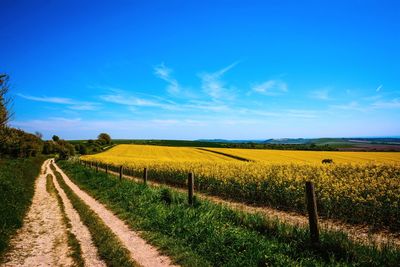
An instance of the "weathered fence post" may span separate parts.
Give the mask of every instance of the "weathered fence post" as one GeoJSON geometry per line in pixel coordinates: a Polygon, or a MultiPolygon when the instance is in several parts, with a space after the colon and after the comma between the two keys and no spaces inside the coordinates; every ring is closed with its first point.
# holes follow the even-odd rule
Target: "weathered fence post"
{"type": "Polygon", "coordinates": [[[189,205],[193,205],[193,201],[194,185],[194,176],[192,172],[190,174],[189,172],[188,179],[188,201],[189,205]]]}
{"type": "Polygon", "coordinates": [[[108,164],[105,164],[105,173],[108,174],[108,164]]]}
{"type": "Polygon", "coordinates": [[[319,237],[318,222],[317,207],[315,194],[314,187],[313,183],[308,181],[307,183],[306,181],[306,192],[307,206],[309,221],[310,235],[311,241],[314,245],[319,244],[319,237]]]}
{"type": "Polygon", "coordinates": [[[143,177],[143,182],[146,186],[147,182],[147,177],[148,175],[147,168],[144,168],[143,177]]]}
{"type": "Polygon", "coordinates": [[[122,180],[123,171],[123,167],[121,164],[119,172],[119,179],[122,180]]]}

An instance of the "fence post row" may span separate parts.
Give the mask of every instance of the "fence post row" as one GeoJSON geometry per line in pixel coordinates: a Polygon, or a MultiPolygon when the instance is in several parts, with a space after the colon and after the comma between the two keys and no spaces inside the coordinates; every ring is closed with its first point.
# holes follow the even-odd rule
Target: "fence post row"
{"type": "Polygon", "coordinates": [[[317,207],[315,193],[314,187],[313,183],[308,181],[307,183],[306,181],[306,192],[307,206],[309,221],[310,235],[311,243],[315,245],[319,244],[319,237],[318,222],[317,207]]]}
{"type": "Polygon", "coordinates": [[[193,201],[194,185],[194,176],[192,172],[190,174],[189,172],[188,179],[188,203],[189,205],[193,205],[193,201]]]}
{"type": "Polygon", "coordinates": [[[119,178],[121,182],[122,179],[123,171],[123,167],[121,164],[119,172],[119,178]]]}

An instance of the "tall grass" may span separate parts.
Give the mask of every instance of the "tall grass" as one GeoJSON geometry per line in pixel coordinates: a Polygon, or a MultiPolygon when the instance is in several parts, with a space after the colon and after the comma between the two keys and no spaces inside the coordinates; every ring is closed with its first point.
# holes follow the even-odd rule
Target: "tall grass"
{"type": "Polygon", "coordinates": [[[45,158],[41,157],[34,157],[36,158],[18,159],[0,159],[0,261],[8,247],[10,238],[23,223],[23,219],[31,203],[34,192],[34,186],[35,180],[40,171],[40,168],[45,158]]]}
{"type": "Polygon", "coordinates": [[[61,166],[78,185],[109,207],[135,229],[140,231],[144,237],[163,251],[173,257],[177,263],[186,266],[330,266],[350,265],[357,266],[397,266],[400,261],[400,251],[393,248],[387,247],[380,250],[372,246],[361,245],[352,242],[341,232],[321,232],[321,246],[316,248],[310,245],[308,230],[287,225],[277,221],[270,220],[260,215],[235,211],[226,207],[206,201],[197,201],[193,207],[187,204],[186,194],[182,194],[166,188],[152,188],[126,180],[119,181],[114,177],[88,169],[70,162],[60,162],[61,166]]]}

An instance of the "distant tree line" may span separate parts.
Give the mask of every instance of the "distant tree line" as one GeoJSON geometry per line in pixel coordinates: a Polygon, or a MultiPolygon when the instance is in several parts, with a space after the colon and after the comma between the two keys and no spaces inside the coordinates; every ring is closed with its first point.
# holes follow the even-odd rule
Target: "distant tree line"
{"type": "Polygon", "coordinates": [[[43,148],[43,144],[39,136],[33,134],[27,133],[21,130],[9,127],[8,123],[12,116],[12,112],[10,111],[10,107],[12,99],[6,96],[9,90],[9,76],[5,74],[0,74],[0,156],[21,157],[26,157],[35,156],[41,153],[43,148]]]}
{"type": "MultiPolygon", "coordinates": [[[[34,134],[25,132],[25,131],[7,126],[12,116],[11,105],[12,99],[7,96],[9,89],[9,76],[5,74],[0,74],[0,157],[10,157],[14,158],[29,157],[33,157],[41,154],[50,155],[54,155],[61,159],[66,159],[71,156],[73,156],[77,153],[82,154],[87,154],[88,146],[80,144],[74,145],[67,141],[59,138],[57,135],[53,135],[52,140],[46,141],[42,141],[42,134],[38,132],[34,134]]],[[[105,133],[101,133],[96,141],[91,140],[94,145],[104,146],[111,144],[111,137],[105,133]]]]}
{"type": "Polygon", "coordinates": [[[248,143],[221,143],[221,147],[231,148],[260,149],[266,149],[287,150],[299,150],[320,151],[333,151],[337,150],[337,148],[327,144],[323,145],[317,145],[313,143],[305,144],[266,144],[250,142],[246,142],[248,143]]]}
{"type": "Polygon", "coordinates": [[[99,152],[104,151],[104,150],[112,145],[112,140],[109,134],[105,133],[101,133],[100,135],[99,133],[97,140],[90,139],[86,141],[73,141],[75,144],[75,150],[81,155],[98,153],[99,152]]]}

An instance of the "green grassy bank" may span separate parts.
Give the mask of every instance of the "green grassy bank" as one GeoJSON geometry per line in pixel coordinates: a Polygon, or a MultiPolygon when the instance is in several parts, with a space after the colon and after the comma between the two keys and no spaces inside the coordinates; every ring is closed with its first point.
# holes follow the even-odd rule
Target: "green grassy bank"
{"type": "Polygon", "coordinates": [[[34,192],[34,186],[35,180],[39,174],[41,166],[45,159],[44,157],[34,157],[36,158],[14,159],[0,159],[0,263],[2,257],[7,249],[10,238],[18,228],[22,227],[23,219],[30,205],[34,192]]]}
{"type": "Polygon", "coordinates": [[[389,247],[380,249],[370,246],[360,245],[349,241],[343,233],[321,232],[321,245],[317,247],[310,246],[308,229],[292,227],[276,221],[269,220],[260,215],[249,214],[232,210],[226,207],[205,201],[199,202],[193,207],[186,204],[186,195],[178,193],[166,188],[151,188],[128,180],[119,181],[114,177],[88,169],[71,162],[60,162],[61,166],[67,173],[80,187],[105,204],[128,223],[132,228],[141,231],[143,237],[169,255],[179,264],[186,266],[360,266],[396,266],[400,260],[400,251],[389,247]]]}

